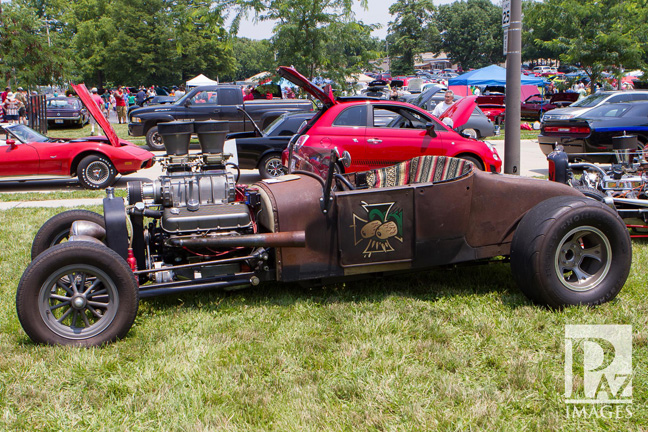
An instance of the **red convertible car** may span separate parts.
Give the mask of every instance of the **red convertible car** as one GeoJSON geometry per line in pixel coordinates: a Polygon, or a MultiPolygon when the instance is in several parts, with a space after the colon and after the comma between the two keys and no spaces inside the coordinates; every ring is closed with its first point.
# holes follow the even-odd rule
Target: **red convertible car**
{"type": "MultiPolygon", "coordinates": [[[[354,172],[387,166],[424,155],[448,156],[469,160],[481,170],[500,172],[502,162],[494,146],[488,143],[462,136],[446,124],[419,107],[403,102],[351,97],[335,99],[331,93],[327,93],[290,67],[280,67],[278,73],[322,102],[323,107],[300,133],[296,138],[295,151],[310,155],[314,163],[322,155],[328,155],[334,147],[341,152],[348,151],[353,158],[350,167],[339,167],[339,171],[354,172]]],[[[441,117],[450,117],[454,128],[460,127],[469,119],[475,107],[475,97],[468,97],[459,101],[445,112],[441,117]]],[[[283,161],[287,167],[288,154],[284,153],[283,161]]]]}
{"type": "Polygon", "coordinates": [[[83,187],[90,189],[101,189],[113,184],[118,174],[128,174],[152,166],[154,162],[152,153],[127,141],[119,139],[111,126],[91,99],[85,86],[82,84],[73,86],[93,117],[102,128],[106,136],[89,137],[76,139],[63,139],[49,138],[24,125],[16,124],[0,124],[0,180],[11,181],[76,176],[83,187]]]}

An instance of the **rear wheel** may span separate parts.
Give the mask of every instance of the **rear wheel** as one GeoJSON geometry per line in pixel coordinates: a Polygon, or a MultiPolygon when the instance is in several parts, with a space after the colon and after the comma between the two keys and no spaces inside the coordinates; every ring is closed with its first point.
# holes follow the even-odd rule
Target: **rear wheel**
{"type": "Polygon", "coordinates": [[[535,206],[523,218],[515,232],[511,246],[511,269],[518,285],[525,295],[535,302],[556,308],[572,305],[596,305],[612,300],[624,285],[630,270],[632,251],[630,240],[626,227],[618,215],[607,206],[587,198],[563,197],[551,198],[535,206]]]}
{"type": "Polygon", "coordinates": [[[267,179],[283,176],[285,173],[282,163],[281,159],[281,155],[277,154],[271,154],[264,157],[259,164],[259,171],[262,178],[267,179]]]}
{"type": "Polygon", "coordinates": [[[479,138],[479,134],[475,129],[471,128],[467,128],[462,130],[462,134],[474,139],[478,139],[479,138]]]}
{"type": "Polygon", "coordinates": [[[88,221],[96,223],[105,228],[104,217],[97,213],[85,210],[70,210],[58,214],[49,219],[38,231],[32,243],[31,258],[33,260],[44,251],[60,243],[64,242],[68,239],[71,227],[73,222],[79,220],[88,221]]]}
{"type": "Polygon", "coordinates": [[[53,247],[43,253],[27,267],[18,286],[16,301],[18,317],[23,329],[34,342],[58,345],[97,346],[125,337],[132,325],[138,310],[138,285],[130,268],[118,254],[104,246],[82,241],[62,244],[53,247]]]}

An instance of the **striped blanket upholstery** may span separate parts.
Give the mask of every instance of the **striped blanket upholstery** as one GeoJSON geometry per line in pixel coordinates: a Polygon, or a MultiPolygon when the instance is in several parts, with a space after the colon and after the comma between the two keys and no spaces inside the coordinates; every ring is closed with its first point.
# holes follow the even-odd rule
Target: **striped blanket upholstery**
{"type": "Polygon", "coordinates": [[[364,173],[358,177],[366,177],[366,184],[368,188],[376,188],[396,186],[418,183],[433,182],[433,183],[447,181],[459,178],[469,174],[473,168],[473,164],[463,159],[441,156],[420,156],[408,161],[402,162],[392,166],[371,170],[364,173]]]}

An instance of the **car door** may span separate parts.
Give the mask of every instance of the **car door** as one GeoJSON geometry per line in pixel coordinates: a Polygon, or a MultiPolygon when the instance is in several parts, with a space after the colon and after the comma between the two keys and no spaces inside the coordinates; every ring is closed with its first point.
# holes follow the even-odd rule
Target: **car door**
{"type": "Polygon", "coordinates": [[[30,144],[23,144],[16,141],[14,146],[8,145],[5,140],[0,140],[0,176],[16,176],[37,175],[39,168],[39,157],[37,151],[30,144]]]}
{"type": "Polygon", "coordinates": [[[384,105],[372,105],[372,113],[370,125],[366,128],[366,143],[365,158],[368,166],[387,166],[425,154],[444,155],[447,151],[444,144],[444,136],[445,128],[435,120],[418,111],[402,105],[384,105]],[[434,123],[437,136],[433,137],[428,134],[425,126],[429,123],[434,123]],[[380,119],[390,115],[395,116],[391,122],[385,125],[381,124],[380,119]]]}
{"type": "Polygon", "coordinates": [[[542,104],[543,100],[540,95],[533,95],[526,99],[524,103],[522,103],[521,108],[521,115],[524,117],[530,117],[528,116],[535,117],[539,113],[542,108],[542,104]]]}
{"type": "Polygon", "coordinates": [[[368,163],[365,152],[366,148],[365,132],[368,119],[368,104],[353,104],[349,106],[345,106],[345,104],[339,104],[330,109],[325,115],[330,115],[315,124],[317,125],[307,133],[311,134],[311,140],[318,143],[317,147],[330,148],[337,147],[341,154],[345,150],[349,152],[352,158],[352,165],[366,166],[368,163]]]}
{"type": "Polygon", "coordinates": [[[209,89],[207,90],[199,91],[185,102],[185,109],[180,111],[179,115],[177,117],[178,120],[192,121],[213,120],[219,120],[221,116],[220,106],[218,104],[218,95],[216,89],[209,89]]]}
{"type": "MultiPolygon", "coordinates": [[[[238,88],[223,88],[218,90],[218,103],[220,107],[219,118],[220,120],[229,121],[229,128],[231,132],[245,131],[244,120],[246,120],[244,113],[239,110],[242,100],[242,91],[238,88]]],[[[246,129],[253,129],[252,124],[246,129]]],[[[258,123],[260,127],[262,125],[258,123]]]]}

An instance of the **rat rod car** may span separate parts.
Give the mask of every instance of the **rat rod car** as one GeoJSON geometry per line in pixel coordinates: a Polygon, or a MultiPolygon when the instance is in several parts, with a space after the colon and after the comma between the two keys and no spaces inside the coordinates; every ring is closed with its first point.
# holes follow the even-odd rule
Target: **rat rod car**
{"type": "Polygon", "coordinates": [[[631,265],[631,243],[623,222],[613,210],[565,185],[547,181],[481,172],[466,160],[440,156],[421,156],[394,166],[343,175],[334,166],[349,163],[349,154],[339,155],[335,150],[306,161],[290,150],[296,168],[288,175],[247,186],[237,185],[235,175],[225,169],[228,155],[223,154],[224,134],[222,122],[207,122],[159,124],[168,155],[163,163],[168,173],[153,182],[129,182],[127,203],[109,189],[103,203],[104,215],[76,209],[56,215],[42,226],[33,241],[32,260],[19,282],[16,301],[19,320],[27,334],[38,343],[97,346],[126,336],[135,319],[140,298],[196,290],[255,286],[266,281],[322,283],[424,270],[437,266],[509,256],[514,277],[521,290],[534,302],[552,307],[599,304],[614,299],[625,283],[631,265]],[[188,154],[189,136],[197,132],[203,152],[188,154]]]}

